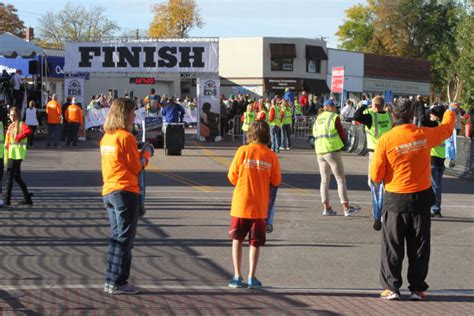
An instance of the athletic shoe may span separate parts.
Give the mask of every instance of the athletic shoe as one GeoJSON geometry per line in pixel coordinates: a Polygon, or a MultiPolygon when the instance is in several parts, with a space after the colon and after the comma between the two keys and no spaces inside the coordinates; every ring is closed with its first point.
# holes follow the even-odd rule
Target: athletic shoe
{"type": "Polygon", "coordinates": [[[105,282],[103,290],[105,293],[109,293],[110,289],[114,287],[110,284],[106,283],[105,282]]]}
{"type": "Polygon", "coordinates": [[[381,230],[382,226],[382,224],[380,220],[374,220],[374,222],[373,226],[374,230],[379,231],[381,230]]]}
{"type": "Polygon", "coordinates": [[[28,196],[23,199],[20,203],[20,204],[25,205],[33,205],[33,203],[32,199],[33,193],[28,193],[28,196]]]}
{"type": "Polygon", "coordinates": [[[241,277],[233,277],[230,281],[228,285],[228,287],[233,288],[243,288],[245,286],[241,277]]]}
{"type": "Polygon", "coordinates": [[[251,278],[248,278],[248,282],[247,287],[250,289],[255,289],[260,288],[262,287],[262,283],[256,278],[255,277],[251,278]]]}
{"type": "Polygon", "coordinates": [[[285,150],[289,151],[290,149],[288,146],[285,150]]]}
{"type": "Polygon", "coordinates": [[[279,151],[280,150],[282,151],[286,149],[283,147],[279,147],[279,151]]]}
{"type": "Polygon", "coordinates": [[[410,298],[411,301],[422,301],[427,300],[427,298],[428,296],[426,291],[414,291],[416,292],[412,292],[410,298]]]}
{"type": "Polygon", "coordinates": [[[327,209],[326,208],[323,212],[323,216],[333,216],[337,215],[337,212],[335,211],[331,208],[327,209]]]}
{"type": "Polygon", "coordinates": [[[136,294],[140,292],[140,290],[137,286],[130,284],[125,284],[127,285],[109,287],[109,291],[108,293],[113,295],[126,294],[136,294]]]}
{"type": "Polygon", "coordinates": [[[266,233],[272,233],[273,231],[273,225],[271,224],[266,224],[266,233]]]}
{"type": "Polygon", "coordinates": [[[386,289],[380,293],[380,298],[388,300],[399,300],[400,298],[400,294],[396,292],[394,292],[388,289],[386,289]]]}
{"type": "Polygon", "coordinates": [[[352,216],[354,214],[358,213],[360,210],[360,208],[352,207],[354,206],[349,206],[349,208],[345,210],[344,211],[344,216],[347,217],[352,216]]]}

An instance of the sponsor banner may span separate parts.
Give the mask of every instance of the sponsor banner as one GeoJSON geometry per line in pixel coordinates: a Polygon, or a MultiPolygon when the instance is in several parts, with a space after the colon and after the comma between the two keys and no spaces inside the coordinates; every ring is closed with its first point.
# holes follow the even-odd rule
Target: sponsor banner
{"type": "Polygon", "coordinates": [[[83,105],[83,109],[85,107],[84,98],[84,90],[85,86],[84,83],[85,83],[83,78],[66,78],[64,81],[64,87],[65,91],[64,95],[66,99],[67,96],[71,96],[72,98],[76,98],[77,103],[79,103],[83,105]]]}
{"type": "Polygon", "coordinates": [[[264,80],[265,86],[265,90],[268,91],[283,91],[287,88],[288,88],[293,91],[302,91],[303,89],[303,83],[302,79],[280,78],[265,78],[264,80]]]}
{"type": "Polygon", "coordinates": [[[137,42],[112,43],[90,42],[72,42],[66,43],[65,52],[65,66],[64,70],[67,72],[126,72],[191,73],[218,73],[218,42],[202,41],[178,41],[146,42],[141,43],[137,42]]]}
{"type": "Polygon", "coordinates": [[[332,93],[343,93],[344,87],[344,69],[343,65],[338,67],[333,67],[332,69],[331,90],[332,93]]]}
{"type": "Polygon", "coordinates": [[[200,138],[204,138],[215,142],[217,136],[220,136],[220,79],[198,79],[198,113],[199,119],[198,121],[197,132],[200,138]]]}

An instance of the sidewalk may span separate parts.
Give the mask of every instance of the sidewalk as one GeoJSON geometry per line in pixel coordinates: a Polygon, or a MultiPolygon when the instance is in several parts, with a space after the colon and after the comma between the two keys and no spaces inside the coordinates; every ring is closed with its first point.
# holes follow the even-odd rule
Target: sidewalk
{"type": "Polygon", "coordinates": [[[449,294],[443,293],[431,295],[428,302],[407,302],[408,296],[406,292],[402,301],[385,301],[380,299],[374,291],[339,290],[271,289],[253,290],[241,289],[237,290],[224,287],[213,287],[147,286],[139,295],[126,295],[111,296],[102,292],[102,287],[98,285],[84,288],[45,288],[21,287],[17,289],[0,290],[0,314],[5,315],[56,315],[60,314],[75,315],[79,314],[108,315],[247,315],[364,315],[406,315],[410,314],[431,315],[470,315],[474,309],[474,293],[449,294]]]}

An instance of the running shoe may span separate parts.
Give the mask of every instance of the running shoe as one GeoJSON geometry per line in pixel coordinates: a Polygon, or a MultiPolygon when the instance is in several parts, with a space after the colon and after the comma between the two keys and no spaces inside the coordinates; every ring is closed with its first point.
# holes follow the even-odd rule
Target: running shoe
{"type": "Polygon", "coordinates": [[[250,289],[255,289],[260,288],[262,287],[262,283],[256,278],[255,277],[251,278],[249,276],[248,281],[248,285],[246,286],[250,289]]]}
{"type": "Polygon", "coordinates": [[[394,292],[388,289],[386,289],[380,293],[380,298],[388,300],[399,300],[400,298],[400,294],[396,292],[394,292]]]}
{"type": "Polygon", "coordinates": [[[344,216],[347,217],[351,216],[359,212],[360,210],[360,209],[358,206],[357,208],[352,206],[349,206],[349,208],[345,210],[344,211],[344,216]]]}
{"type": "Polygon", "coordinates": [[[326,208],[323,212],[323,216],[333,216],[337,215],[337,212],[335,211],[331,208],[327,209],[326,208]]]}
{"type": "Polygon", "coordinates": [[[108,293],[113,295],[126,294],[136,294],[140,292],[140,290],[137,286],[130,284],[124,284],[126,285],[109,287],[109,291],[108,293]]]}
{"type": "Polygon", "coordinates": [[[228,287],[233,288],[242,288],[246,285],[244,285],[242,277],[233,277],[230,282],[229,281],[228,287]]]}
{"type": "Polygon", "coordinates": [[[426,301],[428,296],[426,291],[415,291],[411,293],[410,300],[413,301],[426,301]]]}
{"type": "Polygon", "coordinates": [[[105,293],[109,293],[111,287],[112,288],[114,287],[108,283],[105,283],[104,286],[103,290],[105,293]]]}

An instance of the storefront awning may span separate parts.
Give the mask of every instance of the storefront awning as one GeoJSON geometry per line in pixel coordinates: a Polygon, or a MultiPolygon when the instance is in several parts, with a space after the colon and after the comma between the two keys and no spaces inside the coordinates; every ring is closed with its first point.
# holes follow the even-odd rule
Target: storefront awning
{"type": "Polygon", "coordinates": [[[331,91],[330,90],[325,80],[311,79],[304,79],[304,83],[303,84],[304,90],[310,93],[315,94],[324,93],[328,93],[331,91]]]}
{"type": "Polygon", "coordinates": [[[270,52],[271,58],[295,58],[296,56],[296,51],[295,44],[270,44],[270,52]]]}
{"type": "Polygon", "coordinates": [[[306,45],[306,59],[309,60],[328,60],[328,57],[326,53],[322,47],[320,46],[316,46],[306,45]]]}

